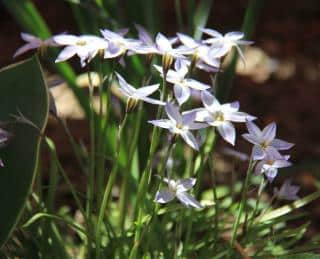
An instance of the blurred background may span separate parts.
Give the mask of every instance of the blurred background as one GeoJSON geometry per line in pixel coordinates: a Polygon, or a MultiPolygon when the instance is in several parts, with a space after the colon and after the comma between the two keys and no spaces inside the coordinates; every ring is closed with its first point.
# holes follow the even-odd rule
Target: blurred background
{"type": "MultiPolygon", "coordinates": [[[[258,117],[258,123],[261,127],[274,120],[278,125],[278,136],[283,139],[296,144],[291,153],[294,166],[280,173],[278,181],[282,181],[284,177],[292,177],[295,183],[302,187],[301,196],[317,189],[320,185],[320,21],[320,0],[297,1],[287,0],[266,0],[257,21],[256,27],[251,38],[256,43],[245,50],[246,64],[245,68],[240,62],[237,66],[237,75],[235,79],[230,100],[239,100],[241,104],[241,109],[258,117]]],[[[148,9],[131,8],[130,1],[108,1],[115,4],[116,9],[110,9],[110,18],[108,22],[112,25],[114,19],[120,19],[122,27],[132,27],[135,22],[146,26],[154,33],[160,31],[167,35],[174,36],[174,32],[181,31],[187,33],[189,29],[180,24],[187,24],[189,8],[186,1],[180,1],[181,7],[181,16],[179,21],[176,10],[175,1],[167,0],[157,2],[155,12],[147,14],[143,12],[148,9]]],[[[46,1],[34,0],[33,2],[54,34],[65,32],[76,34],[80,33],[76,10],[72,7],[80,1],[46,1]]],[[[220,1],[212,1],[211,10],[208,17],[207,27],[215,29],[223,33],[230,31],[241,30],[246,8],[249,1],[241,0],[220,1]]],[[[86,143],[88,139],[88,128],[83,113],[71,91],[66,87],[59,87],[53,90],[59,115],[67,119],[71,131],[75,138],[86,143]]],[[[19,34],[23,30],[1,2],[0,7],[0,68],[15,62],[12,57],[15,50],[23,44],[19,34]]],[[[55,141],[62,159],[66,165],[66,169],[77,175],[70,146],[65,144],[67,139],[53,119],[49,121],[47,132],[55,141]]],[[[319,232],[320,226],[315,220],[320,217],[320,206],[315,202],[305,209],[311,214],[313,222],[309,232],[319,232]]],[[[249,146],[238,139],[240,151],[248,151],[249,146]]],[[[48,78],[54,77],[54,71],[46,66],[48,78]]],[[[143,6],[156,1],[138,1],[143,6]]],[[[77,59],[73,64],[77,71],[80,71],[77,59]]],[[[90,1],[81,1],[86,3],[81,8],[90,7],[90,1]]],[[[241,128],[238,134],[243,132],[245,128],[241,128]]],[[[22,59],[31,54],[26,54],[22,59]]]]}

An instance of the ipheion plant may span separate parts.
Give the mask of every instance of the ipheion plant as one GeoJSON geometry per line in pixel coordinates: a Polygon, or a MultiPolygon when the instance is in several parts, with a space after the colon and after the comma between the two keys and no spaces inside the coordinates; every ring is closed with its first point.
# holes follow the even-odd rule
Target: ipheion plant
{"type": "MultiPolygon", "coordinates": [[[[241,136],[253,145],[250,162],[255,166],[255,173],[262,175],[272,182],[276,176],[279,168],[290,166],[289,155],[282,155],[279,151],[290,149],[294,145],[276,138],[276,123],[271,123],[261,130],[252,121],[257,118],[239,110],[239,102],[225,103],[221,104],[215,96],[211,85],[199,81],[193,78],[193,69],[198,68],[211,73],[219,71],[222,58],[226,56],[232,48],[236,48],[243,61],[244,56],[240,46],[251,45],[252,41],[244,40],[243,32],[230,32],[223,35],[215,30],[204,28],[198,28],[210,38],[195,41],[192,37],[178,32],[177,37],[169,38],[161,33],[156,34],[155,41],[143,27],[136,25],[140,39],[126,38],[127,29],[116,32],[105,29],[100,30],[103,37],[91,35],[78,35],[62,34],[43,40],[25,33],[20,34],[27,44],[18,49],[14,56],[18,56],[31,49],[40,49],[44,47],[59,46],[63,47],[55,62],[65,61],[76,55],[80,58],[81,67],[87,66],[95,56],[99,54],[100,60],[104,59],[108,60],[117,59],[122,63],[123,59],[128,55],[146,55],[150,57],[157,55],[162,56],[162,64],[153,66],[163,79],[162,90],[159,83],[136,88],[128,83],[120,73],[115,72],[119,85],[118,90],[127,100],[126,113],[131,112],[140,100],[158,106],[157,118],[147,121],[155,127],[163,128],[169,131],[173,147],[177,138],[182,138],[187,145],[197,152],[201,149],[201,144],[196,136],[199,130],[213,131],[216,129],[221,137],[229,144],[236,145],[236,129],[233,123],[245,123],[249,132],[241,136]],[[192,91],[198,91],[201,97],[202,107],[184,110],[185,104],[191,100],[192,91]],[[173,94],[163,95],[161,100],[152,96],[165,91],[166,82],[173,86],[173,94]],[[167,118],[163,118],[163,105],[167,118]],[[174,69],[171,68],[174,62],[174,69]]],[[[196,178],[190,178],[175,180],[176,176],[170,177],[161,175],[161,179],[167,186],[157,190],[154,201],[161,204],[165,204],[172,201],[176,198],[185,206],[199,209],[204,207],[193,196],[188,193],[196,184],[196,178]]],[[[275,190],[278,196],[285,199],[296,199],[298,189],[287,183],[279,190],[275,190]]],[[[147,186],[143,186],[142,197],[148,190],[147,186]]],[[[105,209],[107,205],[106,201],[101,209],[105,209]]],[[[141,208],[138,214],[144,213],[141,208]]]]}

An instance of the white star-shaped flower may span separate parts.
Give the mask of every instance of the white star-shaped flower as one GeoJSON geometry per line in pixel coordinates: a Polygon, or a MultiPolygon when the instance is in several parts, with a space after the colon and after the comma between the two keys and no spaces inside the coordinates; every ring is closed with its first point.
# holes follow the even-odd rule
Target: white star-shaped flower
{"type": "Polygon", "coordinates": [[[14,58],[30,50],[35,49],[42,49],[42,48],[51,46],[53,46],[51,47],[58,46],[58,44],[54,42],[53,38],[49,38],[45,40],[43,40],[30,34],[26,33],[21,33],[21,37],[24,41],[28,42],[22,46],[15,52],[13,56],[14,58]]]}
{"type": "Polygon", "coordinates": [[[102,38],[96,36],[88,35],[77,36],[73,35],[64,34],[60,35],[53,36],[55,42],[62,46],[66,46],[60,53],[54,62],[61,62],[66,60],[76,55],[80,58],[81,66],[83,67],[95,57],[99,51],[104,51],[108,47],[108,43],[102,38]]]}
{"type": "Polygon", "coordinates": [[[221,137],[229,143],[233,145],[235,144],[236,136],[236,132],[234,126],[231,122],[244,122],[247,120],[253,120],[257,118],[255,117],[243,112],[239,112],[239,103],[238,101],[230,103],[222,104],[212,95],[207,91],[201,91],[201,99],[203,104],[205,108],[201,108],[193,110],[196,114],[196,120],[205,122],[211,126],[216,127],[221,137]]]}
{"type": "Polygon", "coordinates": [[[271,183],[277,175],[278,171],[279,167],[280,168],[288,167],[292,165],[292,163],[288,161],[289,157],[290,156],[282,156],[279,152],[274,149],[272,151],[268,152],[264,158],[258,162],[255,168],[255,173],[258,174],[264,174],[271,183]]]}
{"type": "Polygon", "coordinates": [[[151,85],[142,87],[137,89],[131,85],[126,82],[125,80],[120,74],[116,73],[117,76],[119,81],[119,91],[130,100],[134,100],[132,101],[137,102],[141,100],[148,103],[159,105],[165,105],[165,103],[159,100],[147,97],[157,91],[159,87],[159,84],[151,85]]]}
{"type": "MultiPolygon", "coordinates": [[[[204,84],[200,82],[190,78],[185,78],[189,70],[187,65],[184,60],[180,59],[177,59],[175,63],[175,70],[170,70],[167,72],[166,81],[173,84],[174,86],[174,95],[180,105],[181,105],[186,102],[189,98],[191,94],[191,89],[200,90],[200,91],[205,90],[210,88],[210,85],[204,84]]],[[[155,65],[155,67],[160,73],[162,77],[164,77],[163,72],[163,68],[155,65]]]]}
{"type": "Polygon", "coordinates": [[[287,150],[294,146],[294,144],[275,138],[276,134],[276,124],[273,122],[268,125],[261,131],[254,123],[250,121],[246,121],[246,125],[249,133],[244,134],[242,135],[246,140],[254,145],[252,152],[254,160],[259,160],[264,158],[268,152],[274,152],[274,150],[287,150]]]}
{"type": "Polygon", "coordinates": [[[108,47],[105,51],[104,56],[104,58],[109,59],[115,58],[124,55],[127,51],[131,51],[135,52],[135,49],[142,43],[138,40],[134,39],[125,38],[123,33],[118,33],[105,29],[101,30],[100,31],[103,36],[108,42],[108,47]]]}
{"type": "Polygon", "coordinates": [[[188,193],[186,192],[188,191],[194,186],[196,182],[196,178],[190,178],[178,180],[176,181],[171,179],[165,178],[164,177],[164,182],[166,182],[168,186],[168,187],[162,189],[156,192],[155,201],[156,202],[164,204],[169,202],[176,198],[184,205],[187,207],[192,207],[200,209],[204,207],[192,196],[188,193]]]}
{"type": "Polygon", "coordinates": [[[168,130],[175,135],[180,135],[189,146],[196,150],[199,150],[199,144],[198,142],[190,131],[191,130],[196,130],[209,126],[203,123],[198,123],[194,122],[196,114],[194,113],[184,114],[180,114],[178,107],[168,102],[165,107],[166,112],[169,119],[152,120],[148,122],[158,127],[164,128],[168,130]]]}
{"type": "Polygon", "coordinates": [[[211,45],[211,49],[209,52],[209,56],[220,57],[224,56],[225,55],[234,47],[236,48],[242,60],[244,60],[244,56],[239,46],[244,45],[249,45],[253,43],[252,41],[241,40],[244,38],[244,33],[239,31],[231,32],[227,33],[224,35],[215,30],[204,28],[201,29],[201,31],[208,35],[212,36],[212,38],[210,38],[204,41],[204,42],[209,44],[211,45]]]}
{"type": "Polygon", "coordinates": [[[187,35],[179,33],[177,33],[178,37],[180,41],[186,48],[191,50],[190,53],[193,57],[192,59],[196,61],[196,66],[200,69],[206,70],[205,66],[201,65],[204,63],[208,66],[214,71],[212,72],[217,72],[219,67],[220,67],[220,60],[212,55],[209,55],[210,49],[210,47],[201,41],[197,41],[191,37],[187,35]]]}

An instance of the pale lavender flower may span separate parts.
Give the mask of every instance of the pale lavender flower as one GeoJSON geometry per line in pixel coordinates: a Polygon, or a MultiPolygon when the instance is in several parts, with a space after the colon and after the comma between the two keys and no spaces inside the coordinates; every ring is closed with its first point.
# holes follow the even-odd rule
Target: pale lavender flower
{"type": "Polygon", "coordinates": [[[189,146],[196,150],[199,150],[199,144],[190,130],[195,130],[207,127],[208,125],[202,123],[198,123],[194,122],[196,114],[194,113],[184,114],[180,114],[178,107],[168,102],[165,107],[166,112],[169,119],[152,120],[148,122],[155,126],[167,129],[175,135],[180,135],[189,146]]]}
{"type": "MultiPolygon", "coordinates": [[[[188,72],[188,67],[186,63],[181,59],[177,59],[175,63],[175,70],[168,70],[166,78],[166,81],[173,84],[174,86],[174,95],[180,105],[181,105],[186,102],[189,98],[191,94],[191,89],[199,90],[200,91],[205,90],[210,88],[210,85],[205,84],[190,78],[185,78],[188,72]]],[[[164,77],[163,68],[155,65],[155,67],[160,73],[162,77],[164,77]]]]}
{"type": "Polygon", "coordinates": [[[22,46],[15,52],[13,56],[14,58],[30,50],[35,49],[41,49],[47,47],[53,47],[58,46],[58,44],[54,42],[53,38],[49,38],[45,40],[43,40],[33,35],[26,33],[21,33],[21,38],[27,43],[22,46]]]}
{"type": "Polygon", "coordinates": [[[293,185],[291,183],[291,179],[287,179],[282,185],[280,188],[281,189],[275,188],[274,189],[274,193],[278,199],[290,200],[291,201],[296,200],[300,198],[297,194],[300,188],[299,186],[293,185]]]}
{"type": "Polygon", "coordinates": [[[268,152],[274,152],[274,150],[287,150],[294,146],[294,144],[275,138],[276,134],[276,124],[273,122],[268,125],[261,131],[257,126],[257,125],[250,121],[246,121],[246,124],[249,134],[244,134],[242,135],[246,140],[254,145],[252,152],[254,161],[255,160],[263,159],[268,152]]]}
{"type": "Polygon", "coordinates": [[[277,150],[273,149],[271,150],[267,153],[266,153],[265,157],[256,164],[255,171],[256,174],[264,174],[271,183],[277,175],[279,167],[280,168],[288,167],[292,165],[293,164],[287,160],[291,157],[289,156],[282,156],[277,150]]]}
{"type": "Polygon", "coordinates": [[[243,45],[249,45],[253,43],[254,42],[250,41],[243,40],[244,36],[244,33],[239,31],[231,32],[227,33],[224,35],[215,30],[204,28],[201,29],[201,31],[208,35],[212,36],[214,38],[210,38],[204,41],[206,43],[211,44],[211,50],[209,54],[209,56],[221,57],[225,55],[234,47],[236,48],[242,60],[244,60],[244,56],[240,47],[238,46],[243,45]]]}
{"type": "Polygon", "coordinates": [[[196,182],[196,178],[190,178],[178,180],[177,181],[170,179],[166,178],[162,179],[168,184],[168,187],[158,190],[155,197],[155,202],[161,203],[164,204],[169,202],[176,198],[184,205],[187,207],[192,207],[200,209],[204,207],[192,196],[188,193],[186,192],[188,191],[194,186],[196,182]]]}
{"type": "Polygon", "coordinates": [[[125,38],[123,33],[118,33],[105,29],[101,30],[100,31],[103,36],[108,42],[108,47],[105,51],[104,54],[104,58],[109,59],[115,58],[124,55],[127,51],[131,51],[135,52],[136,48],[142,43],[138,40],[134,39],[125,38]]]}
{"type": "Polygon", "coordinates": [[[188,54],[190,53],[190,49],[186,49],[185,47],[175,48],[172,47],[174,41],[173,40],[166,37],[161,33],[157,33],[155,41],[155,44],[143,44],[139,46],[136,47],[135,51],[138,53],[143,54],[147,54],[151,55],[155,54],[163,56],[162,57],[162,66],[165,73],[164,72],[165,76],[172,63],[174,59],[179,58],[184,58],[184,54],[188,54]]]}
{"type": "Polygon", "coordinates": [[[67,60],[76,55],[80,58],[81,66],[83,67],[95,57],[100,51],[104,52],[108,45],[107,41],[102,38],[95,36],[90,35],[74,36],[76,35],[60,34],[62,35],[57,35],[53,37],[55,42],[62,46],[66,46],[59,54],[55,61],[56,63],[61,62],[67,60]]]}
{"type": "Polygon", "coordinates": [[[119,86],[118,90],[125,96],[128,98],[128,103],[132,101],[135,105],[139,100],[141,100],[148,103],[159,105],[165,105],[165,103],[159,100],[147,97],[157,91],[159,87],[159,84],[151,85],[142,87],[137,89],[131,85],[127,83],[123,77],[120,74],[116,73],[117,76],[119,81],[119,86]]]}
{"type": "Polygon", "coordinates": [[[209,55],[210,48],[205,44],[201,41],[197,41],[189,36],[184,34],[178,33],[177,34],[180,41],[186,48],[191,50],[190,53],[192,55],[192,59],[195,63],[197,67],[204,70],[209,69],[206,67],[210,67],[214,72],[218,71],[218,69],[220,66],[220,60],[212,55],[209,55]],[[203,66],[203,62],[204,63],[208,66],[203,66]]]}
{"type": "Polygon", "coordinates": [[[233,145],[235,144],[236,137],[236,133],[235,128],[232,122],[244,122],[247,120],[253,120],[257,118],[255,117],[243,112],[239,112],[239,102],[237,101],[230,103],[222,104],[212,95],[207,91],[201,91],[201,99],[203,104],[205,108],[202,108],[193,110],[196,115],[196,120],[205,122],[211,126],[216,127],[221,137],[229,143],[233,145]]]}

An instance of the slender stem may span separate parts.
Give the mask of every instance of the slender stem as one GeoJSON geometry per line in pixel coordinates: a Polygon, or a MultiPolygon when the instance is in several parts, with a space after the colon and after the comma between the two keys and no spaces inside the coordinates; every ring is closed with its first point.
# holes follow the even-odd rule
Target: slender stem
{"type": "Polygon", "coordinates": [[[213,165],[213,160],[211,159],[209,159],[209,165],[211,173],[212,183],[213,186],[212,187],[213,196],[215,209],[214,222],[215,226],[214,237],[215,242],[217,242],[219,235],[219,206],[217,194],[216,187],[217,189],[217,175],[213,165]]]}
{"type": "MultiPolygon", "coordinates": [[[[141,223],[144,215],[142,205],[145,204],[144,200],[147,192],[147,188],[151,178],[151,168],[153,159],[159,140],[160,131],[157,127],[153,127],[152,135],[148,158],[147,163],[142,175],[141,180],[139,184],[136,202],[137,222],[138,227],[136,228],[134,242],[133,246],[131,250],[129,258],[133,259],[137,257],[138,247],[141,235],[141,223]]],[[[163,81],[163,87],[161,95],[161,100],[164,101],[167,97],[167,92],[166,79],[164,74],[163,81]]],[[[163,112],[163,107],[158,106],[158,109],[156,118],[159,119],[163,112]]]]}
{"type": "MultiPolygon", "coordinates": [[[[200,188],[203,177],[205,165],[207,163],[209,156],[212,152],[214,149],[216,142],[217,138],[214,130],[213,130],[208,133],[207,138],[203,147],[201,148],[200,153],[196,158],[196,162],[194,164],[193,171],[192,175],[196,175],[197,179],[197,184],[195,187],[195,195],[198,196],[200,191],[200,188]],[[198,164],[197,160],[201,160],[198,164]]],[[[193,225],[192,221],[192,217],[190,217],[187,227],[187,229],[185,243],[186,247],[189,242],[191,237],[192,225],[193,225]]]]}
{"type": "Polygon", "coordinates": [[[123,233],[124,229],[124,223],[126,214],[125,211],[127,207],[127,202],[128,198],[127,197],[129,174],[131,166],[135,152],[139,134],[141,125],[142,113],[143,109],[142,108],[142,103],[141,101],[138,108],[138,112],[135,120],[135,124],[134,131],[132,136],[132,140],[130,144],[127,163],[126,166],[126,172],[123,177],[123,183],[121,188],[120,203],[120,215],[119,224],[122,231],[123,233]]]}
{"type": "Polygon", "coordinates": [[[97,204],[101,204],[102,197],[103,193],[103,184],[105,168],[104,157],[105,149],[104,151],[105,144],[103,140],[104,138],[104,125],[106,124],[106,120],[107,118],[103,116],[103,112],[104,102],[103,98],[104,90],[103,73],[102,64],[102,60],[99,60],[99,79],[100,83],[99,88],[99,122],[99,129],[97,133],[97,150],[96,155],[97,163],[96,182],[97,204]]]}
{"type": "MultiPolygon", "coordinates": [[[[263,176],[259,186],[258,193],[255,206],[254,209],[252,213],[252,217],[249,223],[248,227],[249,231],[254,221],[255,217],[256,213],[257,214],[259,207],[261,199],[262,193],[263,190],[265,186],[266,186],[264,177],[263,176]]],[[[246,229],[243,229],[243,232],[246,233],[246,229]]],[[[244,228],[246,225],[248,224],[244,224],[244,228]]],[[[249,213],[245,214],[248,215],[248,214],[249,213]]]]}
{"type": "Polygon", "coordinates": [[[97,258],[99,259],[101,256],[101,239],[100,241],[101,233],[101,228],[106,209],[107,209],[109,199],[113,185],[115,181],[116,175],[118,169],[119,163],[119,155],[120,151],[121,141],[122,132],[127,120],[128,114],[126,113],[121,124],[120,124],[118,132],[117,141],[116,152],[115,163],[112,168],[108,181],[107,185],[106,185],[101,205],[98,217],[98,219],[96,227],[96,234],[97,258]]]}
{"type": "Polygon", "coordinates": [[[251,155],[250,159],[248,169],[247,169],[245,181],[242,192],[242,197],[239,205],[238,212],[236,219],[233,226],[232,233],[231,243],[231,247],[233,247],[235,241],[237,236],[237,232],[240,224],[241,217],[243,213],[243,211],[246,206],[247,195],[250,178],[255,164],[251,155]]]}
{"type": "MultiPolygon", "coordinates": [[[[143,234],[141,233],[145,233],[149,227],[151,230],[153,226],[155,221],[155,216],[157,215],[160,208],[159,204],[155,204],[150,221],[149,225],[144,226],[144,229],[142,225],[142,220],[144,215],[142,210],[139,211],[138,219],[137,228],[140,231],[136,231],[135,236],[134,245],[130,253],[129,259],[130,258],[131,259],[136,258],[139,245],[141,242],[143,234]]],[[[159,171],[159,176],[163,179],[166,167],[166,165],[174,147],[174,143],[172,142],[171,142],[166,151],[161,161],[159,171]]],[[[159,189],[163,181],[160,181],[159,184],[158,189],[159,189]]],[[[147,247],[149,243],[149,240],[147,240],[147,247]]]]}

